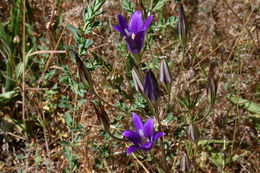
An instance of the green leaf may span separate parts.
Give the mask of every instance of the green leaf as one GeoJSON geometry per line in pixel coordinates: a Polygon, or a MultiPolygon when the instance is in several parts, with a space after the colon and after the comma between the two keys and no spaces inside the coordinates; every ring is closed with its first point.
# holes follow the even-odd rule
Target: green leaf
{"type": "Polygon", "coordinates": [[[232,94],[229,94],[225,97],[228,99],[233,103],[238,105],[238,106],[242,107],[247,110],[254,113],[259,114],[260,114],[260,104],[256,103],[252,101],[247,100],[240,97],[236,97],[231,95],[232,94]]]}
{"type": "Polygon", "coordinates": [[[67,28],[71,31],[75,40],[78,41],[80,38],[78,32],[79,34],[79,30],[72,25],[71,24],[67,24],[67,28]]]}
{"type": "Polygon", "coordinates": [[[135,7],[134,3],[129,0],[124,0],[123,3],[123,10],[124,8],[127,12],[127,13],[131,14],[135,11],[135,7]]]}
{"type": "Polygon", "coordinates": [[[42,163],[42,159],[41,155],[37,154],[34,158],[34,160],[36,165],[40,165],[41,161],[42,163]]]}
{"type": "Polygon", "coordinates": [[[72,127],[73,123],[73,120],[69,112],[65,112],[64,118],[66,123],[69,127],[72,127]]]}
{"type": "Polygon", "coordinates": [[[19,91],[17,90],[13,90],[15,91],[11,91],[3,93],[0,94],[0,106],[2,104],[6,104],[7,103],[17,96],[18,96],[19,91]]]}
{"type": "Polygon", "coordinates": [[[153,8],[153,10],[160,10],[166,2],[170,2],[172,0],[159,0],[153,8]]]}
{"type": "Polygon", "coordinates": [[[209,157],[209,160],[213,163],[218,167],[222,167],[226,165],[231,163],[232,162],[237,160],[246,153],[239,155],[235,154],[235,155],[231,157],[227,157],[221,153],[213,152],[212,154],[211,152],[211,157],[209,157]]]}
{"type": "Polygon", "coordinates": [[[221,153],[211,153],[211,157],[209,157],[209,160],[213,163],[218,167],[221,167],[223,164],[223,158],[221,153]]]}
{"type": "Polygon", "coordinates": [[[198,145],[203,145],[201,146],[212,144],[223,144],[224,142],[227,143],[231,143],[232,141],[217,140],[200,140],[198,143],[198,145]]]}

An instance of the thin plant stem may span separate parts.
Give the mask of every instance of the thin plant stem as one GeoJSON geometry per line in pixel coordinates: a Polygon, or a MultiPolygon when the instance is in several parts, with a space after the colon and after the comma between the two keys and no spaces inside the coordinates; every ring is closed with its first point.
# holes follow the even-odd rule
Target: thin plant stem
{"type": "MultiPolygon", "coordinates": [[[[232,144],[231,153],[233,153],[235,140],[236,135],[238,130],[238,126],[241,118],[241,114],[239,110],[239,104],[237,104],[236,109],[237,109],[238,117],[237,119],[236,117],[235,123],[235,127],[233,135],[232,144]]],[[[241,87],[240,87],[241,85],[242,71],[243,65],[242,67],[243,63],[242,64],[243,59],[241,57],[240,62],[241,60],[240,65],[238,68],[240,69],[237,70],[238,76],[238,81],[236,87],[237,92],[236,97],[239,98],[241,92],[240,91],[241,87]]]]}
{"type": "Polygon", "coordinates": [[[150,9],[149,14],[151,12],[153,8],[154,0],[151,0],[150,7],[150,9]]]}
{"type": "MultiPolygon", "coordinates": [[[[164,139],[162,136],[160,139],[160,149],[162,153],[162,160],[163,158],[162,162],[163,164],[163,168],[165,171],[167,167],[166,156],[166,155],[164,147],[164,139]]],[[[161,131],[162,131],[162,126],[161,121],[159,115],[158,107],[157,104],[152,104],[154,105],[153,107],[153,111],[157,119],[158,123],[159,127],[158,125],[158,130],[161,131]]]]}
{"type": "MultiPolygon", "coordinates": [[[[157,104],[158,101],[154,103],[152,103],[148,97],[143,93],[142,93],[144,97],[147,101],[149,105],[151,110],[155,116],[158,122],[158,130],[161,131],[162,131],[162,126],[159,115],[158,106],[157,107],[158,102],[157,104]]],[[[167,167],[166,156],[164,148],[164,142],[163,138],[164,137],[160,138],[160,149],[162,153],[163,164],[163,168],[165,171],[167,167]]]]}
{"type": "Polygon", "coordinates": [[[137,54],[133,54],[136,66],[137,66],[137,69],[139,73],[140,74],[142,79],[144,78],[144,75],[142,69],[142,56],[140,52],[137,54]]]}
{"type": "Polygon", "coordinates": [[[26,37],[25,24],[26,20],[25,22],[26,9],[25,0],[23,0],[23,22],[22,29],[23,27],[22,31],[23,29],[22,36],[22,48],[23,60],[23,64],[22,81],[22,103],[23,101],[22,108],[22,119],[25,126],[25,74],[26,66],[25,68],[26,56],[25,50],[26,48],[26,42],[25,44],[26,37]]]}
{"type": "MultiPolygon", "coordinates": [[[[26,32],[25,28],[26,22],[26,4],[25,0],[22,1],[23,5],[23,9],[22,24],[22,59],[23,63],[22,80],[22,120],[25,128],[26,128],[25,115],[25,74],[26,66],[25,68],[26,56],[25,50],[26,48],[26,41],[25,43],[26,37],[26,32]]],[[[28,166],[28,158],[27,156],[25,163],[25,170],[24,168],[25,173],[27,172],[28,166]]],[[[28,140],[27,132],[26,134],[25,132],[26,138],[28,140]]]]}

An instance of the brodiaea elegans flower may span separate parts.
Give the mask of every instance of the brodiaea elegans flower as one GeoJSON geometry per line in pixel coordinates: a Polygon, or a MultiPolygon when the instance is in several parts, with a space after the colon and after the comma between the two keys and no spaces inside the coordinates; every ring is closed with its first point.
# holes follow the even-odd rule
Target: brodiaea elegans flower
{"type": "Polygon", "coordinates": [[[127,23],[123,16],[119,15],[117,15],[119,21],[119,25],[115,25],[114,28],[117,31],[121,33],[124,37],[127,44],[128,48],[129,51],[135,54],[141,51],[141,50],[144,46],[144,40],[146,31],[148,28],[152,20],[153,16],[149,16],[146,20],[147,21],[143,22],[142,17],[142,13],[141,11],[137,11],[133,13],[130,19],[129,23],[127,23]]]}
{"type": "Polygon", "coordinates": [[[124,136],[130,140],[133,144],[133,145],[128,148],[127,153],[128,154],[140,149],[144,151],[148,151],[153,148],[154,141],[155,143],[157,139],[164,135],[164,133],[162,132],[154,133],[153,129],[154,127],[154,120],[152,119],[148,119],[144,125],[142,121],[140,118],[137,114],[133,113],[133,122],[136,132],[135,132],[131,130],[126,130],[123,132],[123,136],[124,136]]]}

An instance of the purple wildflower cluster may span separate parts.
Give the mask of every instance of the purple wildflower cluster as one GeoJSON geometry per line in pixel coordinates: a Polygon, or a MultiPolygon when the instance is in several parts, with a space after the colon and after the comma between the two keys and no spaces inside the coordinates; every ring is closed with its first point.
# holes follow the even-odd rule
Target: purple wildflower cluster
{"type": "Polygon", "coordinates": [[[133,145],[128,148],[127,153],[128,154],[140,149],[144,151],[149,151],[153,146],[157,139],[164,135],[164,133],[162,132],[154,133],[154,120],[152,119],[148,119],[144,125],[142,121],[140,118],[137,114],[133,113],[133,123],[136,131],[135,132],[131,130],[126,130],[123,132],[123,136],[124,136],[130,140],[133,144],[133,145]]]}

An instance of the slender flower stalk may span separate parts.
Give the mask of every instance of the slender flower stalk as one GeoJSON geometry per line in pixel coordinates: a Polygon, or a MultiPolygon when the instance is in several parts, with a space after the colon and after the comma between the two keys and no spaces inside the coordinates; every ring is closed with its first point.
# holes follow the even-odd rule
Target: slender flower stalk
{"type": "Polygon", "coordinates": [[[143,124],[142,120],[140,118],[137,114],[133,113],[133,123],[136,131],[135,132],[131,130],[125,130],[122,135],[129,139],[129,140],[134,144],[127,149],[127,153],[128,155],[137,150],[141,150],[146,152],[152,149],[152,148],[154,144],[160,137],[164,135],[164,133],[162,132],[154,133],[154,121],[153,119],[149,119],[143,124]]]}
{"type": "Polygon", "coordinates": [[[122,15],[118,14],[117,17],[119,21],[119,25],[115,25],[114,28],[115,30],[119,32],[123,35],[128,47],[128,49],[131,53],[135,54],[139,53],[144,46],[145,35],[148,28],[152,20],[153,16],[149,16],[143,23],[142,16],[142,12],[140,11],[135,11],[132,15],[129,21],[129,23],[128,24],[122,15]]]}

